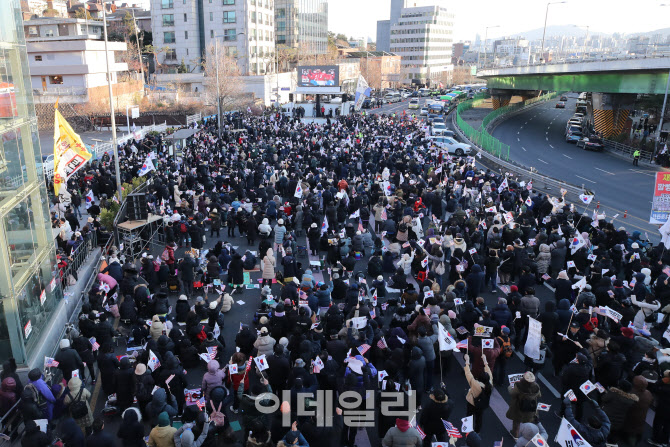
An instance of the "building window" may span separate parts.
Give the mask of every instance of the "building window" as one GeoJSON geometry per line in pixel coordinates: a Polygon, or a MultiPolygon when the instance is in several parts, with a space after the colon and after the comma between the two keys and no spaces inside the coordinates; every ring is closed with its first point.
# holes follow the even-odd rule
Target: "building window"
{"type": "Polygon", "coordinates": [[[175,61],[177,60],[177,56],[176,51],[175,49],[168,49],[165,54],[165,60],[168,61],[175,61]]]}
{"type": "Polygon", "coordinates": [[[183,15],[183,20],[186,24],[187,20],[187,15],[185,12],[183,15]]]}
{"type": "Polygon", "coordinates": [[[37,55],[33,58],[35,58],[35,61],[42,61],[42,57],[41,55],[37,55]]]}
{"type": "Polygon", "coordinates": [[[235,4],[235,0],[223,0],[223,5],[233,5],[235,4]]]}
{"type": "Polygon", "coordinates": [[[172,8],[174,7],[173,0],[162,0],[162,9],[172,8]]]}
{"type": "Polygon", "coordinates": [[[52,75],[54,76],[49,76],[50,84],[55,85],[59,85],[63,84],[63,80],[62,76],[58,75],[52,75]]]}
{"type": "Polygon", "coordinates": [[[188,31],[184,31],[184,39],[187,40],[188,40],[188,31]]]}
{"type": "Polygon", "coordinates": [[[28,28],[28,32],[29,36],[37,36],[39,35],[37,26],[29,26],[28,28]]]}
{"type": "Polygon", "coordinates": [[[214,36],[214,31],[212,30],[210,30],[210,38],[212,38],[213,40],[214,36]]]}
{"type": "Polygon", "coordinates": [[[223,14],[223,23],[235,23],[236,21],[236,15],[235,11],[224,11],[223,14]]]}
{"type": "Polygon", "coordinates": [[[278,8],[276,11],[276,18],[285,18],[286,16],[286,9],[284,8],[278,8]]]}
{"type": "Polygon", "coordinates": [[[162,22],[163,26],[174,26],[174,15],[172,14],[163,14],[162,17],[162,22]]]}
{"type": "Polygon", "coordinates": [[[251,21],[252,23],[256,23],[256,12],[252,12],[251,15],[251,21]]]}
{"type": "Polygon", "coordinates": [[[236,29],[228,29],[224,30],[224,41],[236,41],[237,39],[236,29]]]}
{"type": "Polygon", "coordinates": [[[262,13],[259,12],[257,16],[258,18],[258,22],[261,23],[263,22],[263,17],[262,13]]]}
{"type": "Polygon", "coordinates": [[[175,43],[175,32],[171,31],[172,32],[164,32],[164,43],[175,43]]]}
{"type": "Polygon", "coordinates": [[[213,12],[209,12],[209,20],[212,21],[213,21],[213,12]]]}

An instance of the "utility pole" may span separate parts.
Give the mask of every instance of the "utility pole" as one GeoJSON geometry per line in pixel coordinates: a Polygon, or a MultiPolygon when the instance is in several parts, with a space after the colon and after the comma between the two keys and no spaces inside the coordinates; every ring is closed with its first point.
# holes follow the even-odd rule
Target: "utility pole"
{"type": "Polygon", "coordinates": [[[114,97],[113,93],[108,48],[108,38],[106,18],[106,2],[103,2],[103,20],[104,42],[106,65],[107,78],[110,108],[110,112],[112,135],[112,144],[115,163],[117,189],[119,202],[120,204],[123,198],[122,193],[122,188],[120,176],[120,167],[119,160],[117,139],[115,117],[114,105],[113,101],[114,97]]]}
{"type": "Polygon", "coordinates": [[[141,71],[143,87],[144,89],[145,77],[143,62],[142,57],[141,46],[139,41],[137,27],[138,29],[137,24],[135,16],[135,11],[133,7],[132,9],[133,21],[136,40],[137,45],[138,49],[138,54],[141,71]]]}
{"type": "Polygon", "coordinates": [[[216,72],[217,102],[217,114],[218,134],[219,140],[221,137],[221,112],[220,95],[219,72],[219,68],[218,45],[218,36],[215,40],[215,56],[216,72]]]}

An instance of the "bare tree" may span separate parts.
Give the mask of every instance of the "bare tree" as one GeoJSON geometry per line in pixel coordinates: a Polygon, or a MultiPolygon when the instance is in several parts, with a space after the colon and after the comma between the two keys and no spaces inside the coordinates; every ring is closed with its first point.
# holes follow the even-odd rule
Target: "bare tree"
{"type": "Polygon", "coordinates": [[[371,88],[380,89],[382,88],[382,75],[381,64],[382,66],[381,58],[360,58],[360,71],[363,76],[371,88]]]}
{"type": "Polygon", "coordinates": [[[226,54],[223,48],[219,48],[218,56],[214,44],[210,44],[207,49],[204,64],[204,68],[206,81],[206,85],[204,94],[206,103],[212,104],[216,105],[218,100],[222,111],[238,110],[245,102],[243,93],[241,73],[239,66],[236,59],[226,54]],[[218,90],[217,87],[217,71],[218,73],[218,90]]]}
{"type": "Polygon", "coordinates": [[[128,72],[140,72],[141,70],[137,45],[133,42],[127,41],[127,50],[120,54],[121,62],[124,62],[128,64],[128,72]]]}

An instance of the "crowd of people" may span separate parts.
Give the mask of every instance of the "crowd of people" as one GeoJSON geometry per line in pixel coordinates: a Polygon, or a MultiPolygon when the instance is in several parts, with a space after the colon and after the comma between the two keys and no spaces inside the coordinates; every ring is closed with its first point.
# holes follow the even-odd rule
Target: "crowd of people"
{"type": "MultiPolygon", "coordinates": [[[[476,167],[476,158],[455,158],[423,141],[423,123],[412,118],[353,114],[317,124],[274,113],[242,116],[243,131],[224,121],[220,134],[214,121],[203,122],[179,158],[169,154],[162,135],[129,142],[120,149],[122,181],[130,181],[150,157],[156,169],[148,174],[147,207],[164,218],[165,249],[133,261],[114,246],[82,309],[78,328],[62,341],[55,361],[64,381],[48,384],[41,369],[31,370],[25,388],[11,363],[3,364],[0,409],[19,399],[25,424],[24,447],[49,445],[55,432],[67,447],[124,445],[149,446],[354,446],[358,429],[350,414],[372,408],[372,421],[382,446],[426,446],[458,435],[469,447],[478,447],[486,431],[525,447],[536,435],[550,439],[541,421],[539,373],[556,376],[567,396],[555,415],[565,418],[592,447],[605,447],[606,443],[633,446],[642,443],[648,409],[670,396],[670,352],[663,336],[670,297],[670,252],[608,222],[604,216],[533,189],[533,184],[476,167]],[[242,321],[236,337],[223,337],[224,316],[234,305],[233,295],[261,293],[253,320],[242,321]],[[496,386],[506,398],[512,431],[500,434],[489,406],[496,386]],[[94,414],[85,384],[86,369],[94,385],[98,369],[101,392],[116,409],[94,414]],[[461,434],[447,426],[455,406],[461,404],[472,418],[472,430],[461,434]],[[526,372],[509,385],[507,367],[515,352],[523,356],[526,372]],[[399,416],[382,410],[389,391],[407,396],[399,416]],[[185,373],[200,367],[207,361],[200,389],[191,390],[185,373]],[[118,335],[127,335],[132,355],[116,357],[115,348],[118,335]],[[355,405],[336,399],[321,406],[324,393],[357,395],[355,405]],[[554,298],[541,305],[535,290],[550,285],[554,298]],[[123,418],[116,434],[104,429],[107,417],[123,418]],[[247,290],[247,272],[262,281],[259,289],[247,290]],[[467,395],[450,384],[461,378],[467,382],[467,395]],[[597,384],[599,392],[580,391],[585,383],[597,384]],[[48,419],[46,434],[33,421],[48,419]],[[537,341],[537,355],[523,348],[537,341]],[[541,333],[536,335],[532,323],[541,322],[541,333]]],[[[81,191],[80,197],[113,197],[115,188],[108,155],[68,182],[68,189],[81,191]]],[[[659,447],[670,442],[670,407],[656,405],[650,444],[659,447]]],[[[96,214],[90,214],[89,230],[102,231],[96,214]]],[[[73,201],[61,211],[75,214],[73,201]]],[[[65,228],[76,229],[66,216],[65,228]]]]}

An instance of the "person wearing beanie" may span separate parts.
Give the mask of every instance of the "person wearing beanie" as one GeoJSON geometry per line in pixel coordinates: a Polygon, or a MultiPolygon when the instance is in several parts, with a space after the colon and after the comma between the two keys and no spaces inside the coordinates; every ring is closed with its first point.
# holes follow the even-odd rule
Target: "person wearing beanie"
{"type": "Polygon", "coordinates": [[[549,436],[544,428],[541,423],[537,422],[538,423],[524,423],[519,426],[519,435],[515,447],[524,447],[532,443],[532,439],[538,434],[542,437],[543,440],[548,440],[549,436]]]}
{"type": "Polygon", "coordinates": [[[541,394],[539,385],[536,382],[535,375],[531,372],[526,372],[523,376],[521,380],[509,386],[508,390],[510,394],[510,398],[509,407],[506,413],[506,417],[514,422],[511,433],[515,439],[519,438],[519,430],[522,423],[534,422],[537,415],[537,407],[541,394]]]}
{"type": "Polygon", "coordinates": [[[92,426],[92,434],[87,437],[86,442],[86,446],[105,447],[112,447],[116,446],[116,441],[110,432],[104,430],[104,420],[101,415],[94,419],[92,426]]]}
{"type": "Polygon", "coordinates": [[[157,418],[157,425],[151,430],[147,444],[152,447],[171,447],[175,445],[174,441],[174,437],[177,430],[170,425],[170,418],[167,412],[161,412],[157,418]]]}
{"type": "Polygon", "coordinates": [[[422,439],[416,428],[411,425],[409,421],[405,419],[397,418],[395,426],[390,428],[386,433],[382,441],[382,447],[409,446],[414,446],[419,447],[423,445],[422,439]]]}
{"type": "Polygon", "coordinates": [[[429,400],[421,413],[419,424],[422,428],[427,438],[432,438],[433,434],[439,441],[448,441],[448,437],[442,420],[448,421],[454,406],[442,388],[436,387],[429,396],[429,400]]]}
{"type": "Polygon", "coordinates": [[[81,417],[75,419],[76,424],[80,427],[83,433],[90,434],[93,421],[93,414],[89,404],[91,398],[91,394],[89,390],[87,390],[81,380],[77,377],[72,377],[68,382],[67,386],[69,391],[66,394],[64,402],[71,410],[73,402],[78,401],[84,402],[87,410],[86,414],[81,417]]]}
{"type": "Polygon", "coordinates": [[[195,435],[192,429],[194,428],[195,424],[194,422],[189,422],[182,425],[174,434],[173,438],[175,447],[199,447],[203,445],[208,435],[210,425],[207,411],[203,413],[206,422],[202,425],[202,429],[196,441],[195,435]]]}
{"type": "Polygon", "coordinates": [[[65,380],[68,381],[72,378],[72,371],[78,370],[80,377],[85,377],[85,367],[77,351],[70,347],[70,342],[67,338],[60,341],[60,347],[59,351],[54,358],[59,363],[58,367],[61,371],[65,380]]]}
{"type": "Polygon", "coordinates": [[[177,322],[181,323],[185,323],[187,316],[190,311],[190,307],[187,296],[182,294],[177,301],[175,310],[177,322]]]}

